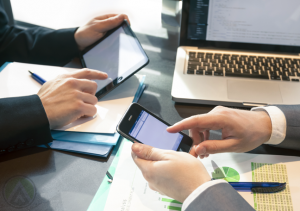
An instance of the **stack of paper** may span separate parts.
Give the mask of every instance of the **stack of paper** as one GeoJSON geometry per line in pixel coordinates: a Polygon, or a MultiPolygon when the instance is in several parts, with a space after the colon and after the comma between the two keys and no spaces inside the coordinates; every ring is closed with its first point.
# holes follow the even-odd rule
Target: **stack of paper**
{"type": "MultiPolygon", "coordinates": [[[[97,114],[93,117],[85,118],[81,118],[74,122],[66,126],[52,131],[52,135],[55,140],[47,146],[40,146],[43,147],[49,147],[53,149],[63,150],[104,157],[108,155],[113,146],[117,144],[120,136],[116,131],[116,126],[127,109],[132,102],[137,102],[143,92],[145,86],[144,84],[145,76],[134,75],[118,87],[99,100],[96,106],[97,108],[97,114]]],[[[58,67],[18,63],[6,63],[0,70],[0,98],[22,96],[36,94],[41,86],[39,83],[34,80],[28,72],[29,69],[48,81],[54,78],[58,75],[78,70],[79,69],[74,68],[58,67]]]]}

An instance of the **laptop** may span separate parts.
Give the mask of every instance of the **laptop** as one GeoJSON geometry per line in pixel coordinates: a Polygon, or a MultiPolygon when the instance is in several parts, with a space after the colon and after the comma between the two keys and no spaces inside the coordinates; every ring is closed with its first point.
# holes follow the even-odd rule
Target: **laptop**
{"type": "Polygon", "coordinates": [[[250,0],[183,0],[180,35],[180,42],[178,47],[171,95],[174,102],[244,107],[252,107],[273,104],[300,104],[300,0],[294,0],[250,0]]]}

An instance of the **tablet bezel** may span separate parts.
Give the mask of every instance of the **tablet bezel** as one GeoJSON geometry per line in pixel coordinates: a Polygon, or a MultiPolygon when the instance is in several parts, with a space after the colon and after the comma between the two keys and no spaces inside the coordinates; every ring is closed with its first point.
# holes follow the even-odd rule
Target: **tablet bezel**
{"type": "MultiPolygon", "coordinates": [[[[80,58],[83,68],[88,68],[84,60],[84,54],[85,54],[92,49],[98,44],[108,37],[109,36],[114,32],[121,27],[122,27],[126,34],[128,34],[136,39],[138,43],[140,48],[144,53],[147,59],[147,61],[140,67],[136,70],[135,70],[126,77],[120,76],[115,79],[112,81],[113,85],[113,87],[111,83],[107,85],[103,88],[101,89],[95,94],[98,99],[101,98],[117,87],[121,84],[140,70],[144,67],[149,64],[149,60],[150,61],[148,56],[142,47],[142,46],[136,35],[135,35],[127,21],[128,20],[124,20],[122,24],[119,26],[107,32],[103,37],[93,44],[89,46],[81,53],[80,58]]],[[[126,74],[128,74],[127,71],[126,74]]]]}

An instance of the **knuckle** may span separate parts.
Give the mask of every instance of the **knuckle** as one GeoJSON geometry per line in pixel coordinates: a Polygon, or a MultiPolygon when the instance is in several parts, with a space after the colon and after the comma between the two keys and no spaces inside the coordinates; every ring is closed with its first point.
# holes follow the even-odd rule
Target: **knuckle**
{"type": "Polygon", "coordinates": [[[81,100],[77,100],[75,104],[74,102],[75,109],[74,109],[78,114],[83,115],[83,112],[84,104],[81,100]]]}
{"type": "Polygon", "coordinates": [[[81,95],[81,92],[78,90],[73,90],[72,93],[74,99],[79,99],[81,95]]]}
{"type": "Polygon", "coordinates": [[[74,88],[75,87],[78,85],[78,81],[74,78],[69,78],[66,80],[66,84],[69,86],[74,88]]]}
{"type": "MultiPolygon", "coordinates": [[[[94,105],[97,104],[98,100],[96,96],[93,96],[93,103],[94,105]]],[[[95,108],[96,110],[96,107],[95,108]]]]}
{"type": "Polygon", "coordinates": [[[87,76],[91,75],[93,71],[89,69],[85,68],[84,67],[83,71],[86,76],[87,76]]]}

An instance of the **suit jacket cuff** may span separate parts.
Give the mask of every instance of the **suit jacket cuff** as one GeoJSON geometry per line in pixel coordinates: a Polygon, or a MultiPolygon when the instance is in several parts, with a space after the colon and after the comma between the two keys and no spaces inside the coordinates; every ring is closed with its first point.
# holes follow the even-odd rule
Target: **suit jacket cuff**
{"type": "Polygon", "coordinates": [[[16,97],[0,99],[0,135],[0,150],[7,152],[14,151],[14,150],[29,147],[36,145],[44,144],[52,141],[48,119],[45,111],[41,101],[38,95],[32,95],[30,96],[20,97],[16,97]]]}
{"type": "Polygon", "coordinates": [[[255,111],[265,111],[269,116],[271,120],[272,124],[272,131],[270,139],[264,144],[267,144],[277,145],[279,144],[285,139],[286,135],[286,129],[287,125],[285,116],[284,114],[278,107],[274,106],[268,106],[266,107],[259,107],[253,108],[250,110],[255,111]]]}
{"type": "Polygon", "coordinates": [[[219,180],[213,180],[205,183],[200,186],[189,195],[184,202],[182,207],[182,211],[185,211],[188,206],[199,196],[207,189],[212,186],[222,183],[228,183],[225,180],[221,179],[219,180]]]}

